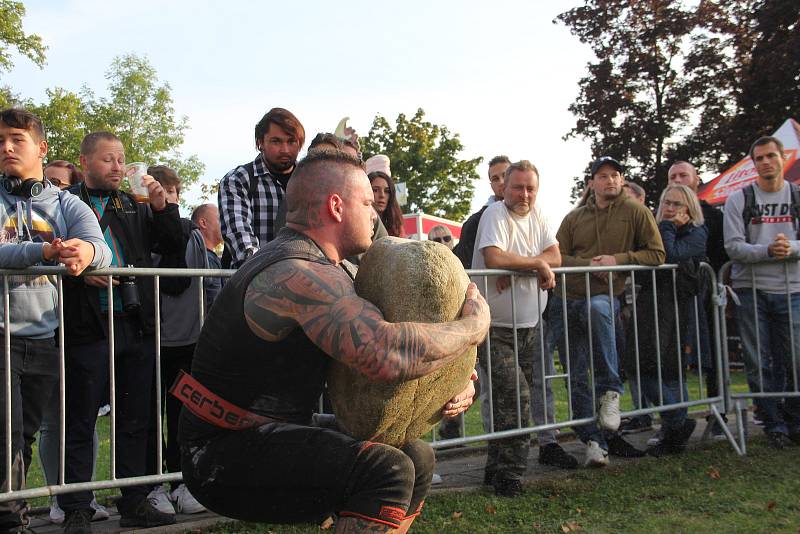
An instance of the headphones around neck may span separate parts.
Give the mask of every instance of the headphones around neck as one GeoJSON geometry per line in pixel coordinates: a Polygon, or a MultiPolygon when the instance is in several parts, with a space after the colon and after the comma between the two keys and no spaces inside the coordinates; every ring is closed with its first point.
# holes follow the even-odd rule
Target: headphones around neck
{"type": "Polygon", "coordinates": [[[20,179],[22,178],[2,175],[2,185],[6,192],[12,195],[20,196],[27,199],[30,198],[34,198],[41,194],[44,188],[44,184],[43,180],[38,180],[34,178],[20,179]]]}

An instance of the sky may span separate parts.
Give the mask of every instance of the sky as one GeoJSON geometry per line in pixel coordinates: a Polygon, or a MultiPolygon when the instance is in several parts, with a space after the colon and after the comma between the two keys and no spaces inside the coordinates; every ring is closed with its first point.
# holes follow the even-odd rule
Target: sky
{"type": "MultiPolygon", "coordinates": [[[[47,63],[41,71],[25,58],[15,58],[15,67],[0,80],[21,95],[43,102],[46,89],[58,86],[77,92],[84,84],[101,96],[108,86],[104,76],[115,56],[130,53],[147,56],[161,80],[170,83],[176,114],[187,116],[190,127],[181,150],[184,155],[196,154],[207,167],[201,181],[215,183],[231,168],[254,159],[253,127],[270,107],[286,107],[303,122],[309,140],[319,131],[332,131],[343,116],[360,134],[366,134],[376,114],[384,115],[392,125],[399,112],[413,115],[417,108],[424,108],[427,119],[459,134],[464,147],[461,158],[484,157],[472,207],[475,212],[490,195],[486,163],[495,155],[506,154],[513,160],[530,159],[540,171],[539,206],[556,225],[570,208],[571,178],[582,174],[592,155],[584,140],[562,140],[576,120],[567,109],[578,93],[578,83],[593,55],[554,17],[580,3],[573,0],[487,1],[322,2],[172,1],[26,0],[25,32],[39,34],[47,46],[47,63]]],[[[197,194],[189,192],[190,203],[197,194]]]]}

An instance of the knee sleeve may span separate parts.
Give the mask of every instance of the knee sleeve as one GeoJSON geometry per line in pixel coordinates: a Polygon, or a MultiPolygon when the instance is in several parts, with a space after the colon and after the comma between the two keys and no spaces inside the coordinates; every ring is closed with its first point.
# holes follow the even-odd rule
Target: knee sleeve
{"type": "Polygon", "coordinates": [[[399,449],[378,443],[364,442],[355,462],[348,485],[347,497],[343,507],[338,514],[342,516],[353,516],[397,527],[402,523],[408,512],[415,484],[415,467],[411,458],[399,449]]]}

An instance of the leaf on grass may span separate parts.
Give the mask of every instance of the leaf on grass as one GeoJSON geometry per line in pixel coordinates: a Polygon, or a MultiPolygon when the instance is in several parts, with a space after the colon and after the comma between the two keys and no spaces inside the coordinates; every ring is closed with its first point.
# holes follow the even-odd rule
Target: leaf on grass
{"type": "Polygon", "coordinates": [[[721,478],[721,474],[717,468],[712,467],[708,470],[706,474],[711,478],[716,480],[721,478]]]}
{"type": "Polygon", "coordinates": [[[491,514],[495,514],[498,512],[497,511],[496,507],[491,505],[487,505],[485,509],[486,513],[491,514]]]}
{"type": "Polygon", "coordinates": [[[711,491],[707,494],[711,497],[715,496],[715,492],[713,491],[711,491]]]}
{"type": "Polygon", "coordinates": [[[461,518],[463,514],[464,513],[460,511],[456,511],[452,513],[452,519],[457,520],[461,518]]]}
{"type": "Polygon", "coordinates": [[[767,505],[767,510],[769,511],[773,511],[776,505],[775,501],[770,501],[767,505]]]}
{"type": "Polygon", "coordinates": [[[576,508],[576,513],[581,514],[582,512],[582,511],[580,508],[576,508]]]}
{"type": "Polygon", "coordinates": [[[333,518],[329,516],[322,522],[320,526],[320,530],[327,530],[331,529],[334,524],[334,522],[333,518]]]}
{"type": "Polygon", "coordinates": [[[561,526],[561,530],[565,533],[573,532],[581,530],[581,528],[579,524],[575,521],[567,521],[566,523],[561,526]]]}

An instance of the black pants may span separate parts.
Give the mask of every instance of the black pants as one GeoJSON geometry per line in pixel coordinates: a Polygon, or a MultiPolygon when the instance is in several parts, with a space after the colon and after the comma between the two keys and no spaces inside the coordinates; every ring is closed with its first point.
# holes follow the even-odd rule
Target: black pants
{"type": "Polygon", "coordinates": [[[332,429],[280,423],[270,423],[254,429],[227,432],[216,438],[199,444],[182,444],[182,461],[184,481],[195,498],[210,510],[225,516],[248,521],[286,523],[319,521],[335,512],[342,516],[355,516],[394,526],[418,512],[429,489],[433,471],[434,457],[431,446],[419,439],[399,449],[381,444],[358,441],[332,429]]]}
{"type": "MultiPolygon", "coordinates": [[[[116,461],[116,477],[121,478],[144,475],[149,420],[151,414],[150,403],[155,354],[154,340],[152,336],[143,337],[136,319],[125,317],[115,319],[115,359],[116,461]]],[[[103,403],[109,388],[109,348],[106,340],[67,347],[66,356],[66,454],[65,479],[67,483],[90,481],[92,477],[93,459],[92,441],[98,409],[103,403]]],[[[117,505],[121,515],[129,515],[150,490],[147,486],[121,487],[122,496],[117,505]]],[[[59,506],[66,512],[89,508],[93,495],[90,490],[58,495],[59,506]]],[[[98,473],[104,479],[107,473],[98,473]]]]}
{"type": "MultiPolygon", "coordinates": [[[[38,339],[11,337],[11,440],[12,444],[11,457],[12,463],[11,488],[16,490],[24,489],[26,473],[31,462],[32,448],[36,433],[39,429],[45,404],[49,402],[53,390],[58,380],[58,353],[54,343],[54,338],[38,339]]],[[[25,501],[7,501],[0,504],[0,532],[6,532],[27,523],[27,505],[25,501]]],[[[6,492],[7,475],[5,470],[7,450],[5,430],[0,432],[0,477],[3,485],[1,491],[6,492]]],[[[6,419],[5,386],[0,388],[0,428],[5,429],[6,419]]],[[[0,351],[0,379],[5,385],[5,355],[0,351]]]]}
{"type": "MultiPolygon", "coordinates": [[[[162,414],[165,408],[166,418],[166,428],[165,435],[162,435],[162,456],[168,472],[175,473],[181,471],[180,449],[177,438],[178,432],[178,424],[182,403],[172,395],[168,394],[168,390],[182,369],[190,373],[195,344],[173,347],[162,346],[160,366],[161,372],[161,398],[162,414]]],[[[147,472],[155,475],[157,462],[156,445],[158,438],[155,413],[154,411],[150,425],[147,458],[147,472]]],[[[155,411],[155,374],[153,380],[152,407],[155,411]]],[[[176,488],[180,481],[173,484],[176,488]]]]}

